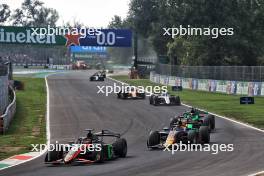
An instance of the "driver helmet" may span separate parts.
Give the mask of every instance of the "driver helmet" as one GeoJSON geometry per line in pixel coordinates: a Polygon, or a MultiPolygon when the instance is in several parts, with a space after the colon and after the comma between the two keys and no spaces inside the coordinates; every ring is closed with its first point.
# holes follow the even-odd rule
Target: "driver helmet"
{"type": "Polygon", "coordinates": [[[182,126],[182,121],[178,121],[177,126],[177,128],[181,128],[182,126]]]}
{"type": "Polygon", "coordinates": [[[191,108],[191,111],[190,112],[192,116],[195,115],[196,110],[194,109],[196,108],[191,108]]]}
{"type": "Polygon", "coordinates": [[[168,92],[167,91],[163,91],[161,94],[163,95],[161,96],[167,96],[168,94],[168,92]]]}
{"type": "Polygon", "coordinates": [[[93,135],[91,131],[90,131],[87,133],[87,137],[88,139],[92,139],[93,137],[93,135]]]}

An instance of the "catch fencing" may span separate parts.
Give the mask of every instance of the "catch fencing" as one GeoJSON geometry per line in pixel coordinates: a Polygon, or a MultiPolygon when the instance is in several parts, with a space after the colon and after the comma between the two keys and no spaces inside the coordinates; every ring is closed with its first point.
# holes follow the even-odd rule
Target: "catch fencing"
{"type": "Polygon", "coordinates": [[[207,79],[218,80],[230,80],[234,81],[253,82],[264,82],[264,66],[183,66],[164,64],[157,64],[155,70],[155,72],[161,75],[175,76],[185,78],[207,79]]]}

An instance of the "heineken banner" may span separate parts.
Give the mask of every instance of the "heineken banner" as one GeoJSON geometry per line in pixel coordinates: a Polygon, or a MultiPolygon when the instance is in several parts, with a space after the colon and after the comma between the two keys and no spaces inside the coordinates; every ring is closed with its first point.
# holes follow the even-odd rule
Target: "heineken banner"
{"type": "Polygon", "coordinates": [[[28,44],[55,45],[65,45],[67,40],[66,39],[66,38],[62,36],[48,35],[34,35],[33,32],[34,32],[32,28],[20,27],[0,26],[0,43],[9,44],[28,44]]]}
{"type": "Polygon", "coordinates": [[[49,26],[47,28],[25,27],[4,26],[0,26],[0,43],[9,44],[30,44],[53,45],[63,45],[67,47],[74,46],[93,46],[116,47],[131,47],[132,43],[132,31],[127,29],[95,29],[91,28],[89,29],[81,28],[83,29],[71,28],[73,29],[67,28],[53,28],[49,26]]]}
{"type": "Polygon", "coordinates": [[[181,86],[185,89],[199,90],[203,91],[214,92],[219,92],[227,94],[241,95],[256,96],[264,96],[264,83],[260,82],[240,82],[236,81],[214,80],[201,79],[189,78],[185,78],[170,76],[161,75],[154,73],[156,72],[151,72],[150,77],[152,82],[164,84],[168,84],[168,82],[170,86],[181,86]]]}

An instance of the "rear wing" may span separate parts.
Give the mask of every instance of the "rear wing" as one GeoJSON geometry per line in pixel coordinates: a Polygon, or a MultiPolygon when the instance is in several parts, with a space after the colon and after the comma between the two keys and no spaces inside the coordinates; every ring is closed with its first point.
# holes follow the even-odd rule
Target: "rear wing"
{"type": "Polygon", "coordinates": [[[122,136],[120,134],[112,132],[108,130],[103,130],[100,132],[95,133],[96,136],[103,137],[103,136],[112,137],[120,138],[122,136]]]}

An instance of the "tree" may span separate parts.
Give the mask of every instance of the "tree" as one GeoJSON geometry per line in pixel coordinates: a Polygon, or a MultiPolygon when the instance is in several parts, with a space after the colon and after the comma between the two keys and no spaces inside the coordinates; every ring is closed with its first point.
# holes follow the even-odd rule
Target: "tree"
{"type": "Polygon", "coordinates": [[[13,25],[26,26],[31,26],[44,27],[48,25],[52,26],[56,26],[56,23],[59,18],[58,12],[55,9],[44,7],[44,3],[38,0],[25,0],[22,4],[21,8],[16,9],[13,15],[12,14],[13,21],[13,25]]]}
{"type": "MultiPolygon", "coordinates": [[[[120,64],[127,64],[131,63],[131,62],[133,51],[131,48],[116,48],[112,47],[114,48],[107,48],[107,51],[114,62],[120,64]]],[[[121,20],[123,19],[119,16],[115,15],[110,22],[108,26],[108,28],[118,29],[129,28],[129,26],[130,26],[128,21],[125,20],[127,19],[121,20]]]]}
{"type": "Polygon", "coordinates": [[[10,16],[11,11],[10,10],[8,5],[6,4],[0,4],[0,24],[6,22],[7,20],[10,16]]]}
{"type": "Polygon", "coordinates": [[[108,27],[111,28],[122,28],[123,26],[123,22],[121,17],[116,15],[111,19],[113,20],[109,23],[108,27]]]}
{"type": "Polygon", "coordinates": [[[179,64],[200,65],[256,65],[263,60],[264,52],[264,0],[221,0],[217,1],[213,0],[166,0],[162,1],[156,0],[131,0],[130,5],[128,18],[132,21],[133,27],[143,36],[151,39],[152,43],[156,52],[161,55],[166,54],[179,59],[179,64]],[[234,28],[234,36],[220,36],[215,39],[210,36],[178,36],[173,39],[163,36],[163,32],[162,28],[174,27],[178,27],[181,25],[185,27],[189,26],[201,28],[234,28]]]}

